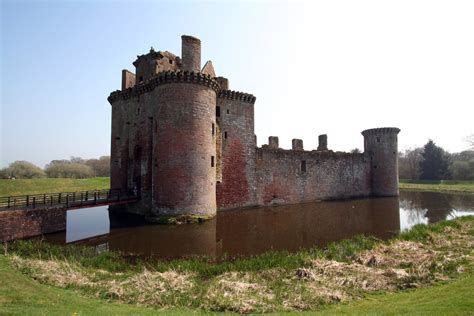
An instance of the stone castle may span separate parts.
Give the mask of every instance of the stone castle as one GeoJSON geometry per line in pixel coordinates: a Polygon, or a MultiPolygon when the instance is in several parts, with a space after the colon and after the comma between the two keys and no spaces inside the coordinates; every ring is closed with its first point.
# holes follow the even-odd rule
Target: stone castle
{"type": "Polygon", "coordinates": [[[319,135],[319,147],[315,150],[304,150],[302,140],[293,138],[291,150],[280,149],[277,137],[269,137],[268,144],[258,148],[254,131],[254,106],[256,98],[251,94],[229,90],[229,80],[216,75],[211,60],[201,68],[201,41],[195,37],[183,35],[181,57],[166,51],[156,51],[152,48],[148,54],[138,56],[133,64],[136,68],[135,74],[127,70],[122,70],[122,89],[111,93],[108,99],[112,107],[111,158],[111,189],[132,188],[140,198],[139,202],[123,206],[119,210],[143,215],[152,220],[161,216],[194,215],[211,218],[219,210],[262,205],[302,203],[325,199],[377,196],[398,196],[398,188],[397,128],[376,128],[363,131],[364,143],[364,153],[333,152],[327,148],[327,135],[319,135]]]}

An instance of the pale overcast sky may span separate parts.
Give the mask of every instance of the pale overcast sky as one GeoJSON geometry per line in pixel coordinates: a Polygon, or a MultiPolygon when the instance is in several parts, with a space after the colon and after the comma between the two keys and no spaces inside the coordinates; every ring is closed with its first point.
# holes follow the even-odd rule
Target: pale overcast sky
{"type": "Polygon", "coordinates": [[[448,151],[457,152],[468,148],[462,138],[474,132],[474,1],[349,1],[274,2],[270,1],[223,2],[167,1],[1,1],[1,63],[0,168],[16,160],[27,160],[42,166],[54,159],[66,159],[72,156],[91,158],[110,154],[110,106],[106,99],[110,92],[120,88],[121,69],[127,68],[134,71],[132,64],[138,54],[146,53],[151,47],[180,54],[180,36],[185,33],[202,39],[202,64],[209,59],[213,61],[217,74],[229,78],[231,89],[252,93],[257,96],[255,129],[260,146],[271,135],[280,136],[280,147],[291,148],[291,138],[302,138],[306,149],[317,148],[317,135],[327,132],[330,149],[344,151],[363,146],[362,130],[375,127],[392,126],[402,128],[399,137],[399,149],[423,145],[430,138],[448,151]]]}

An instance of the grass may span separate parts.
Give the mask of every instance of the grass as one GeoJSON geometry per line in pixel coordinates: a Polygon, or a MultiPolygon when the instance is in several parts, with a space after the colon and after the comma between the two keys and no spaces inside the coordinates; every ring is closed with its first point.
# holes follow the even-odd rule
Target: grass
{"type": "Polygon", "coordinates": [[[62,247],[38,241],[20,241],[4,246],[5,256],[0,256],[0,311],[15,314],[70,314],[114,314],[127,313],[145,315],[164,309],[168,313],[183,314],[217,312],[271,312],[306,311],[306,313],[379,314],[423,313],[446,314],[466,313],[474,311],[473,293],[474,287],[474,216],[431,225],[419,225],[387,242],[363,236],[328,245],[326,248],[301,251],[297,253],[271,252],[251,258],[234,258],[221,262],[206,258],[166,261],[138,260],[134,258],[125,258],[114,252],[97,253],[91,248],[75,246],[62,247]]]}
{"type": "Polygon", "coordinates": [[[474,312],[474,297],[472,294],[474,290],[474,275],[470,274],[450,282],[444,282],[433,287],[409,290],[399,293],[394,293],[370,296],[363,300],[350,304],[334,306],[322,311],[322,314],[379,315],[422,315],[472,315],[474,312]]]}
{"type": "Polygon", "coordinates": [[[97,177],[95,178],[82,179],[60,178],[50,178],[28,179],[18,179],[14,180],[4,179],[0,179],[0,196],[9,196],[48,193],[63,192],[71,192],[98,189],[108,189],[110,186],[110,179],[107,177],[97,177]]]}
{"type": "MultiPolygon", "coordinates": [[[[84,297],[72,290],[56,288],[51,286],[40,284],[17,271],[11,265],[7,257],[0,255],[0,314],[11,315],[145,315],[156,315],[160,310],[147,307],[108,302],[100,299],[84,297]]],[[[367,297],[362,301],[326,307],[320,311],[297,313],[307,315],[357,314],[361,315],[376,314],[380,315],[421,314],[440,315],[471,314],[474,310],[474,297],[472,293],[474,289],[474,275],[470,274],[454,281],[442,283],[432,287],[405,291],[401,293],[377,294],[367,297]]],[[[211,314],[201,310],[181,309],[164,310],[169,315],[211,314]]]]}
{"type": "MultiPolygon", "coordinates": [[[[0,255],[0,314],[3,315],[132,315],[153,315],[157,313],[156,309],[126,304],[112,303],[98,299],[84,297],[80,295],[75,291],[63,289],[41,284],[22,274],[13,268],[7,257],[0,255]]],[[[180,315],[194,314],[189,310],[176,310],[173,314],[180,315]]]]}
{"type": "Polygon", "coordinates": [[[474,181],[467,181],[445,180],[440,180],[436,181],[432,180],[400,180],[399,186],[400,190],[419,191],[449,192],[470,193],[474,193],[474,181]]]}

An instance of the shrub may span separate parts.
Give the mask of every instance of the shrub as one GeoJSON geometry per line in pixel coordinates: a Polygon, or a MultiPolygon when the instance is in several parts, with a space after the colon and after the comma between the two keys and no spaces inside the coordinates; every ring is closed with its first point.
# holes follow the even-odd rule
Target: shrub
{"type": "Polygon", "coordinates": [[[93,172],[92,168],[86,165],[77,163],[73,163],[55,162],[57,163],[52,163],[47,166],[45,171],[48,177],[53,178],[89,178],[94,176],[94,172],[93,172]]]}
{"type": "Polygon", "coordinates": [[[12,177],[17,178],[28,178],[26,179],[35,178],[41,178],[45,177],[45,172],[39,167],[29,162],[25,161],[16,161],[11,163],[8,167],[0,171],[0,178],[8,178],[12,177]]]}

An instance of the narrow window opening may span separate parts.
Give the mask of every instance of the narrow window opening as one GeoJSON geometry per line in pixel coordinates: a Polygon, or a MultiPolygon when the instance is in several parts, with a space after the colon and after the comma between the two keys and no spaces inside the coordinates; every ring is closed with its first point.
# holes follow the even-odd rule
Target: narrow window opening
{"type": "Polygon", "coordinates": [[[377,137],[376,139],[379,144],[380,141],[380,137],[377,137]]]}
{"type": "Polygon", "coordinates": [[[374,165],[374,169],[377,169],[377,167],[378,166],[374,165]]]}
{"type": "Polygon", "coordinates": [[[220,117],[220,106],[216,106],[216,116],[219,117],[220,117]]]}
{"type": "Polygon", "coordinates": [[[211,167],[214,167],[214,156],[211,156],[211,167]]]}
{"type": "Polygon", "coordinates": [[[117,137],[114,139],[119,140],[120,140],[120,137],[117,137]]]}
{"type": "Polygon", "coordinates": [[[139,115],[141,110],[141,109],[139,106],[137,109],[137,115],[139,115]]]}
{"type": "Polygon", "coordinates": [[[230,112],[228,108],[226,112],[228,115],[230,112]]]}
{"type": "Polygon", "coordinates": [[[224,134],[224,139],[227,139],[228,135],[227,136],[227,131],[225,131],[224,134]]]}
{"type": "Polygon", "coordinates": [[[173,64],[173,60],[170,59],[169,62],[171,64],[173,64]]]}
{"type": "Polygon", "coordinates": [[[212,136],[214,136],[215,132],[215,126],[213,122],[212,124],[212,136]]]}
{"type": "Polygon", "coordinates": [[[139,82],[142,82],[143,80],[143,76],[140,76],[139,78],[139,82]]]}
{"type": "Polygon", "coordinates": [[[303,160],[301,162],[301,172],[305,173],[306,171],[306,162],[307,161],[303,160]]]}

